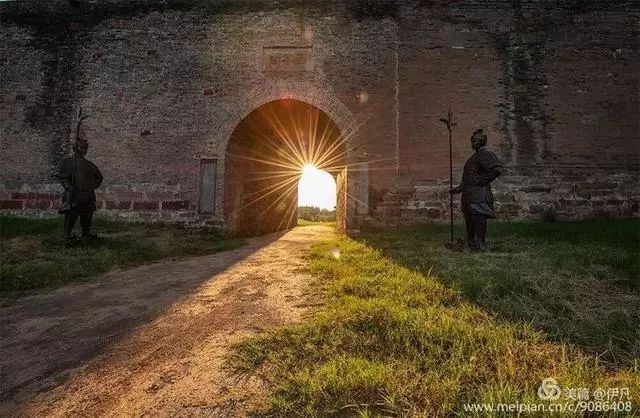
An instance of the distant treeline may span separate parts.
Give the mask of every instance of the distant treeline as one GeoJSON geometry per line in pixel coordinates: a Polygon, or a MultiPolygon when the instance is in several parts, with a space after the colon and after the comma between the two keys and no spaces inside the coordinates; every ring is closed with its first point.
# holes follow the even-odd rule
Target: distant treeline
{"type": "Polygon", "coordinates": [[[301,206],[303,207],[298,207],[298,218],[310,221],[317,222],[321,222],[336,221],[336,211],[334,210],[321,209],[316,207],[301,206]]]}

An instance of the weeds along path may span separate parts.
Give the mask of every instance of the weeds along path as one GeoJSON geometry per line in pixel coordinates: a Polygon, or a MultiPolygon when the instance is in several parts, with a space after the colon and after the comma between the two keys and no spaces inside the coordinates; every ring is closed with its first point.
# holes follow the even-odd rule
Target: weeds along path
{"type": "Polygon", "coordinates": [[[91,283],[70,286],[21,298],[14,301],[2,301],[0,339],[0,415],[5,416],[170,416],[221,416],[240,415],[264,401],[262,382],[255,378],[239,379],[225,372],[223,359],[230,345],[265,328],[300,321],[315,301],[310,284],[311,278],[304,270],[304,257],[311,245],[320,240],[331,238],[334,230],[328,226],[305,226],[284,233],[249,240],[248,245],[236,250],[175,262],[166,262],[110,273],[91,283]]]}

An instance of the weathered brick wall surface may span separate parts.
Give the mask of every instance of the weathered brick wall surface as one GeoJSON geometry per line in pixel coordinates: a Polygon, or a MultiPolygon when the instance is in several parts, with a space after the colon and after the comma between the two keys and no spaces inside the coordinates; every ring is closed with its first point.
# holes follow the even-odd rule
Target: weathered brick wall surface
{"type": "MultiPolygon", "coordinates": [[[[599,216],[627,217],[639,215],[640,191],[638,187],[640,176],[630,173],[611,174],[578,173],[573,170],[573,174],[541,174],[533,176],[507,174],[494,183],[493,191],[496,199],[496,210],[500,219],[532,219],[536,220],[555,219],[578,219],[599,216]]],[[[426,182],[405,193],[390,192],[385,194],[377,209],[377,219],[389,223],[408,223],[449,219],[449,209],[448,180],[426,182]]],[[[454,196],[454,216],[461,219],[459,196],[454,196]]]]}
{"type": "Polygon", "coordinates": [[[402,165],[410,178],[397,193],[387,193],[377,211],[380,220],[395,216],[405,222],[448,218],[448,145],[446,128],[436,118],[444,116],[448,106],[452,107],[457,120],[454,136],[454,183],[460,182],[462,165],[471,153],[469,137],[475,128],[484,128],[489,137],[489,147],[498,153],[505,165],[505,174],[493,184],[501,218],[525,217],[530,218],[550,217],[577,218],[602,215],[637,216],[640,193],[639,173],[640,135],[639,115],[640,55],[638,44],[638,5],[606,2],[561,5],[541,2],[523,2],[500,8],[490,2],[477,9],[469,2],[449,11],[449,25],[435,23],[446,11],[436,7],[425,13],[412,8],[403,15],[412,24],[402,24],[405,63],[401,86],[409,92],[401,96],[402,165]]]}
{"type": "Polygon", "coordinates": [[[506,175],[494,183],[501,213],[509,217],[535,216],[550,209],[563,216],[637,215],[638,197],[638,86],[639,82],[638,7],[632,2],[506,2],[502,1],[424,2],[419,0],[331,2],[257,1],[223,2],[154,2],[116,0],[75,8],[64,0],[33,9],[18,1],[0,4],[2,73],[0,95],[0,138],[4,161],[0,171],[0,210],[52,214],[61,190],[49,176],[59,158],[69,152],[78,105],[89,115],[84,131],[90,143],[89,158],[101,168],[106,180],[98,194],[99,208],[106,213],[149,218],[194,219],[197,215],[200,158],[218,158],[217,212],[211,221],[221,222],[224,185],[224,151],[234,129],[252,110],[269,101],[289,97],[318,106],[348,137],[347,162],[369,161],[372,215],[382,219],[413,221],[447,218],[448,143],[445,128],[438,120],[450,107],[455,113],[454,164],[457,175],[469,153],[468,136],[479,126],[488,132],[490,145],[505,162],[506,175]],[[308,47],[312,66],[304,71],[266,71],[265,47],[308,47]]]}

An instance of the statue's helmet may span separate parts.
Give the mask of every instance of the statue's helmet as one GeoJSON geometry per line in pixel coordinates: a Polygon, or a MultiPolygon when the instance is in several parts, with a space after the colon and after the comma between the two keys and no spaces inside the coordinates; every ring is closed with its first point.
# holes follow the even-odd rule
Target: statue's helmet
{"type": "Polygon", "coordinates": [[[478,129],[472,133],[472,139],[477,139],[481,142],[480,143],[481,146],[485,146],[487,143],[488,138],[486,134],[484,134],[483,129],[478,129]]]}

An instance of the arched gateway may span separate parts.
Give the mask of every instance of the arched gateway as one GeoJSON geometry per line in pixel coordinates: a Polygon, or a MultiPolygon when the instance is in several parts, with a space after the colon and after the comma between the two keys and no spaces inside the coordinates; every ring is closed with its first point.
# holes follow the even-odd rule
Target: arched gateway
{"type": "Polygon", "coordinates": [[[304,165],[313,165],[330,173],[336,178],[338,226],[345,228],[347,184],[347,138],[329,116],[319,108],[302,101],[286,98],[265,103],[246,116],[235,128],[225,148],[223,181],[224,185],[223,204],[224,227],[229,231],[244,235],[260,234],[293,227],[297,221],[297,187],[304,165]]]}
{"type": "Polygon", "coordinates": [[[217,155],[216,179],[216,195],[222,197],[215,200],[215,217],[223,220],[225,229],[230,232],[248,235],[285,229],[296,223],[296,187],[302,166],[307,163],[315,165],[333,174],[337,184],[337,228],[344,231],[348,226],[349,211],[355,210],[355,204],[348,204],[348,196],[357,197],[362,181],[355,181],[364,174],[347,168],[352,159],[350,152],[358,136],[356,119],[345,106],[325,89],[320,89],[306,83],[289,82],[285,84],[278,83],[251,92],[235,103],[228,116],[219,125],[214,127],[205,154],[210,153],[217,155]],[[347,193],[348,181],[352,184],[351,191],[347,193]]]}

